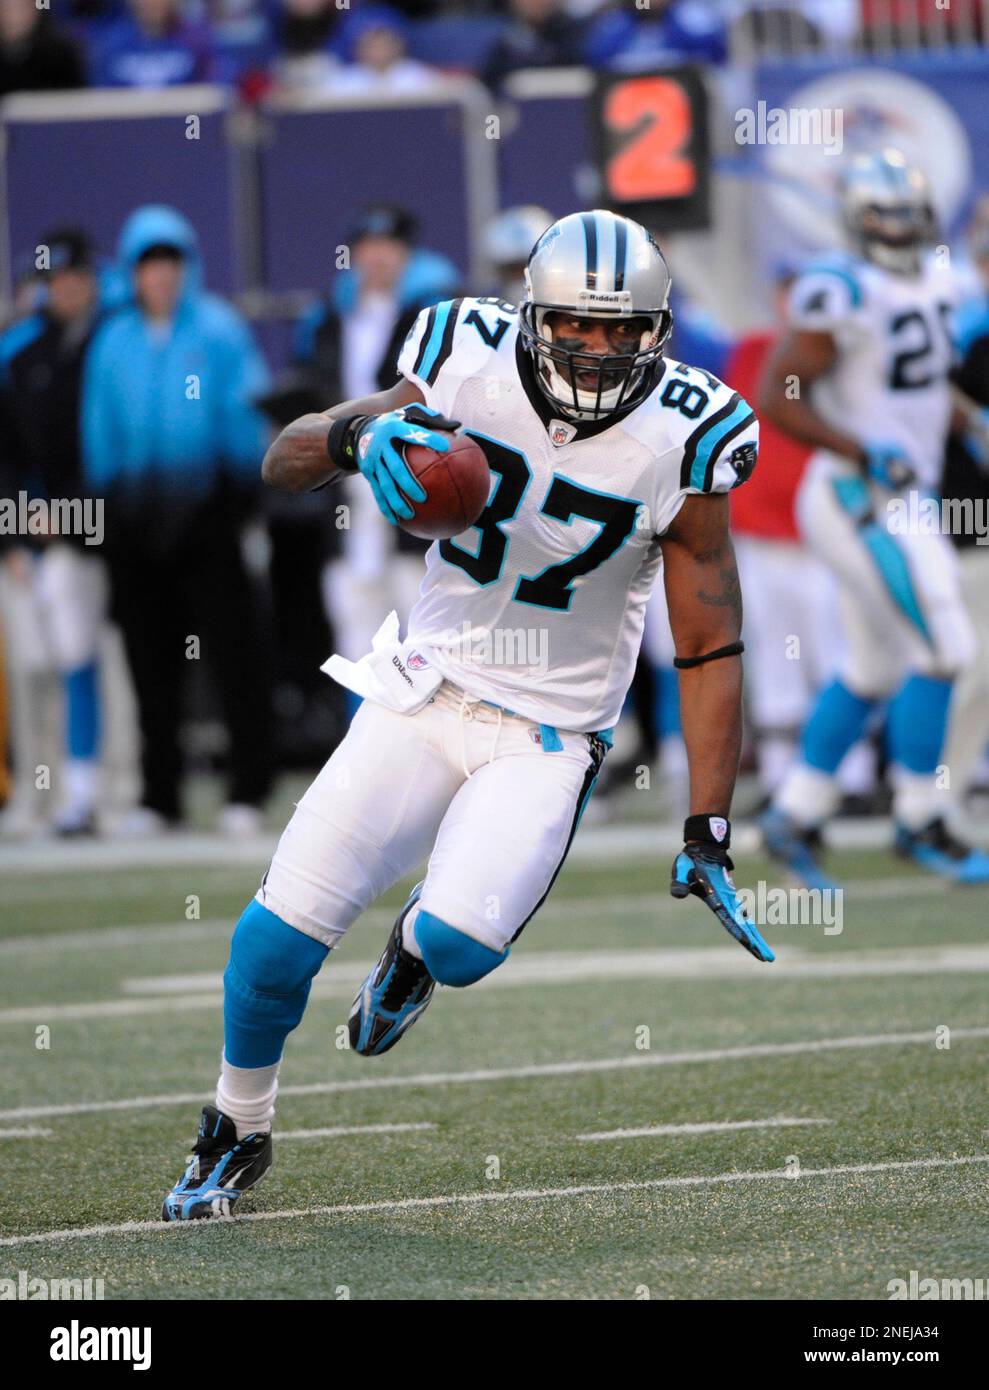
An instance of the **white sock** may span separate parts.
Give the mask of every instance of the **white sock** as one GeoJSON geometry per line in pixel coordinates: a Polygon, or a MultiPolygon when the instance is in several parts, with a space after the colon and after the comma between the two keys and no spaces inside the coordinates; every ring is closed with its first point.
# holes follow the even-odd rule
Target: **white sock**
{"type": "Polygon", "coordinates": [[[277,1079],[280,1063],[256,1068],[240,1068],[229,1063],[224,1056],[221,1060],[221,1071],[216,1090],[216,1107],[235,1122],[238,1140],[253,1132],[270,1132],[274,1114],[278,1083],[277,1079]]]}
{"type": "Polygon", "coordinates": [[[834,777],[801,762],[791,768],[774,800],[774,805],[803,828],[808,829],[818,826],[832,814],[838,798],[838,787],[834,777]]]}
{"type": "Polygon", "coordinates": [[[895,765],[889,772],[894,789],[893,808],[894,819],[912,831],[920,831],[935,818],[946,814],[951,805],[948,790],[938,790],[935,773],[917,774],[895,765]]]}
{"type": "Polygon", "coordinates": [[[90,813],[95,804],[99,787],[100,763],[95,759],[67,758],[63,766],[62,775],[64,790],[63,804],[67,813],[82,816],[90,813]]]}
{"type": "Polygon", "coordinates": [[[419,961],[423,959],[421,951],[415,938],[413,929],[420,910],[417,903],[407,914],[403,922],[402,935],[402,942],[406,951],[419,961]]]}

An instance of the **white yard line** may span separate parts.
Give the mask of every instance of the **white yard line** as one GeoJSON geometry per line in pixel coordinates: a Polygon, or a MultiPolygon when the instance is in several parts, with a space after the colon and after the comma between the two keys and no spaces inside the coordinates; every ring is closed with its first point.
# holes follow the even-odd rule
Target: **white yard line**
{"type": "Polygon", "coordinates": [[[431,1131],[436,1129],[436,1124],[431,1122],[386,1123],[363,1125],[341,1126],[283,1131],[278,1130],[276,1136],[279,1142],[286,1140],[329,1138],[368,1134],[399,1133],[421,1131],[431,1131]]]}
{"type": "MultiPolygon", "coordinates": [[[[508,969],[486,977],[483,988],[619,979],[656,978],[696,979],[755,978],[750,959],[735,946],[690,948],[679,947],[599,951],[527,951],[518,955],[508,969]]],[[[936,946],[818,954],[784,946],[772,969],[772,976],[829,978],[884,975],[989,972],[989,945],[936,946]]],[[[121,981],[122,993],[146,996],[181,995],[192,996],[199,992],[220,993],[223,977],[215,972],[137,977],[121,981]]],[[[333,997],[356,990],[375,962],[342,960],[327,966],[327,974],[315,983],[314,996],[333,997]]]]}
{"type": "Polygon", "coordinates": [[[46,1138],[51,1137],[53,1130],[32,1126],[25,1127],[0,1129],[0,1140],[9,1139],[23,1139],[46,1138]]]}
{"type": "Polygon", "coordinates": [[[24,934],[0,940],[0,957],[40,954],[55,955],[71,949],[83,950],[88,954],[95,949],[123,949],[157,943],[166,944],[203,940],[212,936],[232,935],[233,923],[230,919],[204,919],[197,921],[180,920],[168,923],[116,926],[46,934],[24,934]]]}
{"type": "Polygon", "coordinates": [[[824,1126],[834,1124],[833,1120],[822,1118],[802,1118],[774,1117],[765,1119],[724,1122],[705,1122],[651,1125],[634,1128],[621,1128],[607,1131],[579,1134],[574,1137],[581,1142],[609,1141],[633,1138],[675,1136],[805,1126],[824,1126]]]}
{"type": "MultiPolygon", "coordinates": [[[[578,1060],[500,1068],[384,1076],[368,1076],[345,1080],[279,1086],[279,1098],[342,1093],[365,1090],[422,1088],[557,1076],[592,1074],[626,1070],[731,1061],[916,1044],[934,1047],[936,1040],[933,1026],[917,1031],[746,1045],[690,1051],[636,1053],[616,1058],[578,1060]]],[[[22,1107],[0,1111],[0,1122],[70,1115],[151,1109],[180,1104],[202,1105],[208,1087],[198,1091],[108,1100],[22,1107]]],[[[951,1028],[952,1042],[989,1038],[989,1026],[951,1028]]]]}
{"type": "MultiPolygon", "coordinates": [[[[487,1203],[531,1202],[565,1200],[587,1196],[766,1181],[798,1184],[810,1178],[882,1174],[896,1171],[947,1168],[989,1163],[989,1153],[958,1157],[905,1160],[805,1169],[796,1176],[781,1168],[706,1175],[687,1175],[647,1180],[578,1185],[557,1188],[490,1191],[330,1205],[256,1212],[232,1218],[226,1224],[372,1214],[382,1212],[477,1206],[487,1203]]],[[[155,1233],[161,1236],[179,1230],[203,1230],[201,1222],[165,1223],[156,1219],[33,1233],[0,1238],[0,1247],[51,1243],[120,1234],[155,1233]]]]}
{"type": "MultiPolygon", "coordinates": [[[[21,934],[0,940],[0,956],[46,954],[68,950],[120,949],[147,944],[198,941],[214,936],[227,937],[232,934],[236,917],[204,920],[193,923],[182,919],[172,923],[135,924],[90,928],[74,932],[21,934]]],[[[650,916],[683,910],[665,891],[575,899],[560,895],[549,900],[540,910],[537,921],[595,920],[606,914],[609,921],[626,916],[650,916]]],[[[942,896],[947,887],[939,878],[910,878],[855,880],[842,885],[848,902],[942,896]]],[[[393,924],[395,913],[390,909],[371,907],[355,922],[353,930],[386,930],[393,924]]]]}
{"type": "MultiPolygon", "coordinates": [[[[630,980],[730,980],[749,984],[786,978],[822,980],[989,972],[989,945],[938,946],[870,951],[811,952],[784,945],[769,975],[736,946],[682,947],[605,951],[527,951],[474,987],[483,990],[630,980]]],[[[129,1018],[144,1019],[151,1015],[219,1008],[222,1002],[222,975],[212,972],[138,977],[122,981],[122,990],[132,998],[56,1003],[21,1004],[0,1009],[0,1025],[129,1018]]],[[[375,962],[371,960],[343,960],[329,964],[312,989],[312,998],[319,1000],[350,999],[375,962]]],[[[817,928],[794,928],[805,933],[817,928]]]]}

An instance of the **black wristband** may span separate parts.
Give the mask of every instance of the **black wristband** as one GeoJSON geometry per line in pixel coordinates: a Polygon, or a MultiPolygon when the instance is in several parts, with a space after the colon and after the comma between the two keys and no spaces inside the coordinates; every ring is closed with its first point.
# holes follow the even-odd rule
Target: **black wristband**
{"type": "Polygon", "coordinates": [[[332,462],[339,468],[346,471],[357,471],[359,466],[356,453],[357,437],[360,431],[371,416],[355,414],[351,416],[338,418],[331,425],[327,439],[327,452],[332,462]]]}
{"type": "Polygon", "coordinates": [[[742,654],[745,650],[743,641],[739,640],[695,657],[675,657],[673,664],[676,669],[689,669],[711,661],[742,654]]]}
{"type": "Polygon", "coordinates": [[[694,842],[707,843],[726,850],[730,846],[731,830],[730,820],[723,816],[708,814],[696,814],[687,817],[684,824],[684,843],[694,842]]]}

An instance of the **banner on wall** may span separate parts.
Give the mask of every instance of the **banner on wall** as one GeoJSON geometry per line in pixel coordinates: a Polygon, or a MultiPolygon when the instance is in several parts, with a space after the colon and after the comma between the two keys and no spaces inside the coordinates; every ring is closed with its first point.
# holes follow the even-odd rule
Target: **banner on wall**
{"type": "Polygon", "coordinates": [[[835,243],[840,235],[835,215],[834,190],[839,169],[850,154],[891,146],[899,149],[927,173],[940,220],[949,236],[957,232],[976,193],[989,188],[989,54],[974,53],[942,59],[936,56],[842,65],[779,64],[758,69],[754,84],[754,116],[765,137],[753,152],[766,193],[759,201],[759,222],[772,229],[775,238],[812,250],[835,243]],[[816,142],[786,140],[786,126],[779,121],[780,139],[772,140],[774,113],[786,112],[792,133],[795,113],[824,113],[828,138],[816,142]]]}

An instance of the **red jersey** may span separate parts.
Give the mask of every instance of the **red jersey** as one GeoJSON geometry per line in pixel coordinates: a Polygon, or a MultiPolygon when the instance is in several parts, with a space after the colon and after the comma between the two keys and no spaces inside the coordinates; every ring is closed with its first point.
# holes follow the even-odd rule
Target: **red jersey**
{"type": "MultiPolygon", "coordinates": [[[[746,486],[731,493],[731,522],[733,530],[739,533],[783,541],[800,540],[794,514],[794,498],[811,450],[780,430],[770,421],[760,420],[760,442],[758,463],[746,486]]],[[[763,367],[769,352],[776,342],[776,334],[762,333],[744,337],[732,351],[724,372],[724,381],[750,402],[757,399],[763,367]]]]}

